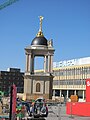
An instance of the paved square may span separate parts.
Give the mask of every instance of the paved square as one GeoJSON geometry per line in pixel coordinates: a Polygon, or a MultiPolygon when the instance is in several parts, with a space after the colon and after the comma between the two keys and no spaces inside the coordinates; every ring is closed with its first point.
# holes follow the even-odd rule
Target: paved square
{"type": "Polygon", "coordinates": [[[49,111],[48,118],[47,116],[46,120],[90,120],[90,117],[86,117],[71,115],[67,115],[66,112],[66,106],[64,105],[57,105],[55,106],[50,106],[48,107],[49,111]]]}

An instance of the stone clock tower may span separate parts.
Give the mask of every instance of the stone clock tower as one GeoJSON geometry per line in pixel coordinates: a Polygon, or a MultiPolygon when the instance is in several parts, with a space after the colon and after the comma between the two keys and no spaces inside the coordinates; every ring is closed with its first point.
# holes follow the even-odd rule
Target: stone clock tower
{"type": "Polygon", "coordinates": [[[26,60],[26,68],[24,78],[24,94],[25,94],[27,99],[35,99],[39,97],[42,97],[46,99],[51,99],[52,97],[52,93],[53,77],[53,59],[54,51],[55,51],[53,47],[53,43],[52,40],[47,40],[44,36],[42,30],[42,22],[43,18],[44,17],[40,16],[40,26],[39,31],[34,39],[32,40],[31,45],[25,48],[26,60]],[[44,59],[43,63],[44,67],[43,73],[38,73],[36,74],[34,70],[34,61],[35,57],[43,57],[44,59]]]}

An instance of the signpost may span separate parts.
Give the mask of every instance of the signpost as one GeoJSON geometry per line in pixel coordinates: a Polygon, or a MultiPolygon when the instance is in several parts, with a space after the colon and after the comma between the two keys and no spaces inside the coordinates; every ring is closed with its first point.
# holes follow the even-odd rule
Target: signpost
{"type": "Polygon", "coordinates": [[[14,84],[11,86],[10,97],[10,112],[9,119],[11,120],[15,120],[16,116],[15,117],[16,113],[16,94],[17,94],[16,90],[16,86],[14,84]]]}

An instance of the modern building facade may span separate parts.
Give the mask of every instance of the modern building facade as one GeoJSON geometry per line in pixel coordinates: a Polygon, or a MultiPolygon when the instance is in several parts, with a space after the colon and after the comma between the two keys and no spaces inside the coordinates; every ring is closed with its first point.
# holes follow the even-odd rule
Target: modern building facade
{"type": "Polygon", "coordinates": [[[21,70],[20,69],[14,68],[10,68],[6,71],[0,71],[0,91],[4,92],[7,97],[9,94],[11,85],[15,84],[17,88],[17,93],[23,93],[24,79],[24,73],[19,71],[21,70]]]}
{"type": "MultiPolygon", "coordinates": [[[[84,57],[86,58],[75,59],[57,62],[54,62],[53,65],[54,69],[53,67],[53,73],[54,77],[53,82],[53,96],[57,97],[61,97],[64,96],[64,98],[70,98],[71,95],[78,95],[78,98],[80,98],[84,100],[85,100],[86,83],[86,79],[89,78],[90,78],[90,57],[84,57]]],[[[38,70],[35,72],[43,72],[43,70],[38,70]]]]}

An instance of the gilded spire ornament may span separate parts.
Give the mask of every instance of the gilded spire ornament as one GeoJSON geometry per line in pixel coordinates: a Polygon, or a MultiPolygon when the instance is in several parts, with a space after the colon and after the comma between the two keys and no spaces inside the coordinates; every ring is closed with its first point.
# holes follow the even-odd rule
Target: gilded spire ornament
{"type": "Polygon", "coordinates": [[[38,34],[37,32],[37,37],[44,36],[42,30],[42,21],[44,17],[43,16],[39,16],[40,22],[40,26],[38,34]]]}

